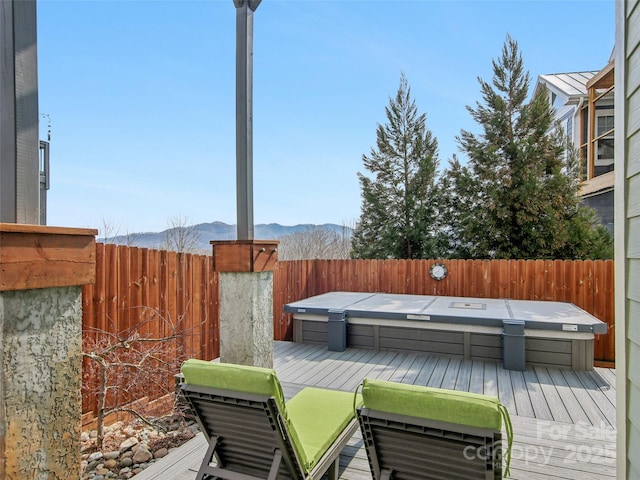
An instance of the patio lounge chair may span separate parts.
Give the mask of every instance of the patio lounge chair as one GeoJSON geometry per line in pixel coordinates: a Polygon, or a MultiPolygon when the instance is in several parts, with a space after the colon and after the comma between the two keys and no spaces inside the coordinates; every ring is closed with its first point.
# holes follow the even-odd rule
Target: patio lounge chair
{"type": "Polygon", "coordinates": [[[203,480],[216,478],[233,480],[282,479],[319,479],[327,471],[330,479],[337,479],[339,453],[358,428],[354,407],[356,402],[352,393],[306,387],[286,403],[275,371],[263,368],[211,362],[193,359],[185,362],[181,368],[185,382],[181,388],[209,445],[196,479],[203,480]]]}
{"type": "Polygon", "coordinates": [[[507,463],[504,476],[508,474],[512,433],[508,413],[496,398],[477,394],[365,379],[362,388],[364,406],[358,409],[358,416],[370,467],[374,480],[499,479],[502,474],[502,421],[504,420],[508,438],[507,463]]]}

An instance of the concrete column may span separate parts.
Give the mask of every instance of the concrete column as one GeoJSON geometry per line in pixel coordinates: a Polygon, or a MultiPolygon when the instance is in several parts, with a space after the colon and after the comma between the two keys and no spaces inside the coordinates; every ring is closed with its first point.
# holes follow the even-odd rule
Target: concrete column
{"type": "Polygon", "coordinates": [[[82,297],[81,286],[0,292],[0,327],[2,331],[2,379],[2,402],[4,411],[5,479],[80,479],[80,443],[82,400],[81,391],[82,359],[82,297]]]}
{"type": "Polygon", "coordinates": [[[212,241],[214,270],[219,273],[220,305],[220,359],[222,362],[273,368],[273,272],[277,263],[277,241],[237,240],[239,241],[212,241]]]}
{"type": "Polygon", "coordinates": [[[62,228],[0,223],[0,388],[0,478],[8,480],[56,480],[77,479],[81,477],[80,441],[82,406],[81,386],[82,370],[82,285],[95,282],[95,230],[62,228]]]}
{"type": "Polygon", "coordinates": [[[273,271],[252,273],[229,273],[221,272],[219,277],[220,297],[220,358],[222,362],[273,368],[273,271]]]}

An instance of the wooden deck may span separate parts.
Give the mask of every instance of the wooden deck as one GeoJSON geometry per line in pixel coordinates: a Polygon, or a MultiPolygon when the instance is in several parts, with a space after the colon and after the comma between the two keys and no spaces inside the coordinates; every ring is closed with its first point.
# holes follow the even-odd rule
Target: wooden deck
{"type": "MultiPolygon", "coordinates": [[[[282,383],[285,395],[288,399],[307,385],[353,392],[364,377],[481,393],[498,396],[511,414],[515,432],[511,473],[512,479],[573,479],[577,480],[615,478],[615,370],[598,368],[589,372],[577,372],[547,368],[532,368],[523,372],[504,370],[501,365],[493,362],[465,361],[446,357],[405,353],[350,349],[343,352],[330,352],[324,347],[286,342],[274,342],[274,366],[282,383]]],[[[136,476],[136,480],[153,480],[160,479],[193,480],[206,448],[205,440],[201,434],[136,476]]],[[[340,479],[345,480],[371,480],[371,475],[359,431],[351,440],[341,456],[340,479]]]]}

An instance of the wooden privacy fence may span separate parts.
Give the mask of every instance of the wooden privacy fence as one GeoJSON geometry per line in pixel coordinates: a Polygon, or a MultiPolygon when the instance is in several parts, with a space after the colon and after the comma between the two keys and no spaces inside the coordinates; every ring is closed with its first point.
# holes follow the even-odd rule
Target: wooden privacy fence
{"type": "MultiPolygon", "coordinates": [[[[595,359],[614,362],[614,290],[613,261],[511,260],[444,260],[449,275],[442,281],[431,279],[429,269],[435,260],[301,260],[279,262],[274,275],[274,339],[279,340],[292,340],[292,316],[283,312],[283,304],[331,291],[348,291],[558,301],[571,302],[609,324],[609,334],[595,337],[595,359]]],[[[219,356],[219,327],[218,274],[213,271],[212,257],[107,244],[96,244],[96,284],[83,287],[83,328],[85,337],[100,331],[117,333],[128,331],[141,324],[141,334],[160,338],[168,334],[166,319],[181,333],[180,350],[184,356],[211,359],[219,356]]],[[[83,412],[94,412],[96,407],[95,394],[85,389],[83,393],[83,412]]],[[[163,394],[149,386],[144,395],[153,399],[163,394]]],[[[172,379],[167,377],[166,384],[170,386],[172,379]]]]}
{"type": "MultiPolygon", "coordinates": [[[[97,243],[96,248],[96,283],[83,287],[83,337],[98,336],[102,332],[115,333],[124,338],[137,331],[140,335],[152,338],[165,338],[179,333],[179,340],[174,352],[189,357],[213,359],[219,355],[218,300],[217,274],[213,272],[211,256],[187,254],[149,249],[97,243]]],[[[83,387],[83,412],[93,412],[96,408],[96,394],[83,387]]],[[[136,396],[143,394],[152,400],[164,393],[148,386],[141,386],[141,391],[136,396]]],[[[168,375],[164,382],[170,391],[173,382],[172,375],[168,375]]],[[[85,358],[85,373],[89,369],[85,358]]]]}
{"type": "Polygon", "coordinates": [[[438,281],[431,278],[430,269],[435,260],[302,260],[280,262],[274,281],[274,326],[276,339],[292,339],[292,317],[282,311],[283,304],[331,291],[382,292],[388,293],[491,298],[508,298],[522,300],[538,300],[571,302],[608,324],[609,331],[607,335],[596,336],[595,347],[595,360],[611,362],[615,361],[614,333],[614,276],[612,260],[584,260],[443,260],[448,272],[444,280],[438,281]]]}

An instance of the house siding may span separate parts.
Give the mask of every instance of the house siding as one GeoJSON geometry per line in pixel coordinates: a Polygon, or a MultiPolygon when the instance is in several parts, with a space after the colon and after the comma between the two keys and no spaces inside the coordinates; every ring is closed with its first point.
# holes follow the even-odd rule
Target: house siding
{"type": "Polygon", "coordinates": [[[617,195],[616,199],[624,202],[624,256],[618,257],[618,262],[624,264],[624,269],[627,273],[627,280],[621,282],[624,289],[624,310],[618,319],[624,326],[624,356],[618,357],[625,360],[623,393],[625,397],[618,407],[624,409],[625,424],[622,426],[623,436],[618,439],[625,443],[626,461],[623,465],[623,472],[619,472],[619,478],[640,479],[640,433],[640,342],[640,244],[637,237],[640,233],[640,83],[637,73],[640,69],[640,0],[630,0],[617,7],[625,9],[618,14],[618,26],[623,32],[618,38],[617,48],[622,50],[618,55],[617,61],[621,63],[624,86],[622,99],[624,103],[624,147],[623,189],[627,194],[617,195]]]}
{"type": "MultiPolygon", "coordinates": [[[[640,172],[640,132],[628,138],[627,149],[627,175],[634,175],[640,172]]],[[[638,61],[640,62],[640,58],[638,61]]]]}

